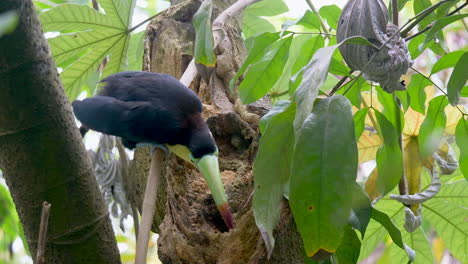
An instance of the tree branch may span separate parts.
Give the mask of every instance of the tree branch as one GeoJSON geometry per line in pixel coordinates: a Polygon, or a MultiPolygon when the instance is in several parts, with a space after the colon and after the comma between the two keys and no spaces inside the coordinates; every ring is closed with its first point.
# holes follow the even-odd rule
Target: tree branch
{"type": "Polygon", "coordinates": [[[142,208],[142,216],[140,228],[137,238],[135,260],[135,264],[146,264],[146,259],[151,228],[155,211],[156,206],[155,206],[157,194],[157,190],[159,185],[161,173],[161,169],[165,155],[164,151],[159,148],[155,148],[152,156],[151,163],[146,185],[144,198],[142,208]]]}
{"type": "Polygon", "coordinates": [[[41,215],[40,229],[39,230],[38,245],[36,257],[36,263],[39,264],[45,264],[45,256],[46,242],[48,225],[48,221],[50,213],[51,204],[47,203],[49,202],[44,201],[43,203],[41,215]]]}
{"type": "MultiPolygon", "coordinates": [[[[249,6],[262,0],[239,0],[231,6],[225,10],[214,20],[213,24],[213,28],[214,48],[216,48],[219,43],[223,40],[225,36],[224,32],[225,24],[227,23],[228,19],[235,16],[249,6]]],[[[197,71],[194,60],[193,58],[192,60],[180,79],[180,80],[184,85],[189,86],[197,74],[197,71]]]]}

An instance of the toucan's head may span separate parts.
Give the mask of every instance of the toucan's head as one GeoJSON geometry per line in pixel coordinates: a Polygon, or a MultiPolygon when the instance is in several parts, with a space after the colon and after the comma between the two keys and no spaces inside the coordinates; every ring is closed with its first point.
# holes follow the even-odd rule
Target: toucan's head
{"type": "Polygon", "coordinates": [[[233,217],[230,208],[228,204],[220,174],[218,160],[218,151],[213,137],[205,123],[206,129],[198,129],[190,134],[190,139],[187,147],[179,145],[173,146],[168,146],[171,151],[180,157],[194,164],[204,176],[214,199],[217,207],[225,223],[229,229],[234,229],[233,217]]]}

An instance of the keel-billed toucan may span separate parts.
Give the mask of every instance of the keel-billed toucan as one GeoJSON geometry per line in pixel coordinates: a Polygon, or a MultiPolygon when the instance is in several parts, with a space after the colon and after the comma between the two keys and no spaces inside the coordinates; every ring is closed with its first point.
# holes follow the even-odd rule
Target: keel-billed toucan
{"type": "Polygon", "coordinates": [[[217,148],[213,137],[206,123],[201,116],[202,103],[195,93],[170,75],[155,73],[135,71],[130,71],[111,75],[102,80],[105,85],[98,95],[81,101],[77,100],[72,103],[75,115],[82,124],[90,129],[111,135],[120,136],[125,147],[132,149],[139,143],[146,143],[164,145],[181,158],[196,165],[204,176],[220,213],[229,229],[233,229],[233,218],[227,201],[218,166],[217,148]]]}

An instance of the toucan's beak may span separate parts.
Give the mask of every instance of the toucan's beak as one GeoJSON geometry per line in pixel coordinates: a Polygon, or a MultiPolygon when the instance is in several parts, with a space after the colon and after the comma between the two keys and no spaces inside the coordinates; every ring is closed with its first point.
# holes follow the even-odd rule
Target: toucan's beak
{"type": "Polygon", "coordinates": [[[206,179],[209,188],[211,192],[217,207],[225,223],[229,229],[234,229],[233,217],[230,208],[228,204],[220,174],[219,169],[218,161],[218,157],[214,154],[210,154],[202,157],[196,163],[196,165],[206,179]]]}

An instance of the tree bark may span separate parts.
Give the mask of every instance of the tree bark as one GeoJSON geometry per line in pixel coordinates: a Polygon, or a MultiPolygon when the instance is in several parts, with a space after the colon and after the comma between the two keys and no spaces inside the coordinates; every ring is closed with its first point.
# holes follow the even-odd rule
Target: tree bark
{"type": "Polygon", "coordinates": [[[18,11],[19,23],[14,33],[0,38],[0,165],[18,211],[32,255],[36,255],[42,204],[45,200],[52,205],[49,219],[45,255],[45,263],[120,263],[120,259],[107,209],[97,185],[90,163],[72,114],[70,105],[64,91],[48,46],[31,0],[3,0],[0,6],[0,13],[11,10],[18,11]]]}
{"type": "MultiPolygon", "coordinates": [[[[258,124],[259,117],[265,114],[271,107],[267,99],[244,108],[239,105],[237,92],[229,89],[228,84],[239,68],[246,56],[246,52],[241,35],[241,27],[242,15],[230,20],[225,32],[225,38],[216,49],[217,64],[208,77],[208,83],[198,76],[189,87],[199,95],[203,102],[203,113],[218,145],[221,174],[235,219],[236,228],[228,232],[216,208],[201,174],[192,166],[172,155],[168,160],[166,179],[167,183],[167,193],[157,201],[165,201],[165,209],[157,208],[160,213],[153,226],[158,226],[160,236],[158,242],[159,258],[164,263],[198,263],[202,264],[217,263],[303,263],[303,252],[302,241],[297,231],[287,202],[283,203],[282,217],[275,234],[277,244],[269,261],[266,256],[266,251],[252,213],[253,182],[252,167],[257,150],[259,137],[258,124]]],[[[198,0],[186,1],[174,1],[178,3],[153,20],[147,28],[145,42],[144,71],[161,72],[180,78],[193,56],[195,32],[191,21],[200,4],[198,0]]],[[[235,1],[214,0],[213,20],[235,1]]],[[[136,155],[136,160],[143,157],[136,155]]]]}

